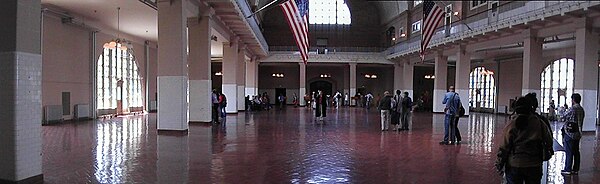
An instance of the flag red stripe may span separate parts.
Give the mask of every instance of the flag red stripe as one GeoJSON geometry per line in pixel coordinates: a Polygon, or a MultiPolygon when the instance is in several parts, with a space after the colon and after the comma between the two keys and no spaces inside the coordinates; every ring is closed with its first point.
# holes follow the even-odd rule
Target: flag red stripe
{"type": "Polygon", "coordinates": [[[305,63],[308,59],[308,44],[309,46],[308,37],[308,31],[307,20],[306,16],[302,17],[299,17],[299,13],[298,9],[294,0],[289,0],[281,4],[282,9],[286,17],[286,19],[294,36],[294,38],[298,47],[302,58],[305,63]]]}
{"type": "Polygon", "coordinates": [[[293,14],[293,12],[288,10],[291,8],[287,5],[293,1],[288,1],[282,4],[282,8],[284,11],[284,15],[285,13],[288,23],[288,24],[290,27],[294,36],[294,38],[299,48],[301,55],[303,59],[305,58],[304,51],[305,51],[304,48],[305,48],[303,43],[300,39],[300,32],[299,32],[296,24],[294,23],[295,21],[292,14],[293,14]]]}
{"type": "MultiPolygon", "coordinates": [[[[435,11],[433,17],[429,20],[433,20],[426,25],[428,27],[423,31],[425,31],[424,44],[422,44],[423,49],[424,51],[427,47],[437,27],[438,26],[443,14],[442,15],[442,11],[435,11]]],[[[439,10],[439,8],[436,9],[439,10]]]]}

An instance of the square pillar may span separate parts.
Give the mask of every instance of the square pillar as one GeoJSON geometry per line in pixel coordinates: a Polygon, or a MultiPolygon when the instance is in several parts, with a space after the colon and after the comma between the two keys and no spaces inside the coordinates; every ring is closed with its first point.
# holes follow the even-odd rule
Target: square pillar
{"type": "Polygon", "coordinates": [[[394,95],[396,90],[400,90],[403,86],[403,68],[402,64],[398,63],[394,64],[394,88],[392,93],[393,93],[394,95]]]}
{"type": "Polygon", "coordinates": [[[212,101],[211,97],[212,93],[211,66],[211,30],[210,17],[207,16],[190,18],[188,19],[189,49],[189,56],[188,60],[189,64],[189,104],[189,122],[211,122],[212,101]]]}
{"type": "MultiPolygon", "coordinates": [[[[465,115],[470,115],[469,108],[469,83],[470,65],[471,63],[470,54],[466,52],[465,46],[461,45],[458,50],[456,63],[455,86],[455,92],[459,94],[462,105],[465,110],[465,115]]],[[[438,77],[436,75],[436,80],[438,77]]],[[[439,98],[442,99],[444,98],[439,98]]]]}
{"type": "MultiPolygon", "coordinates": [[[[350,68],[350,78],[349,82],[350,84],[350,96],[355,96],[357,92],[356,81],[357,83],[356,72],[356,63],[351,63],[349,64],[350,68]]],[[[365,94],[360,94],[363,95],[365,94]]]]}
{"type": "Polygon", "coordinates": [[[252,100],[252,97],[258,94],[257,91],[257,76],[258,60],[254,57],[249,61],[251,62],[246,63],[245,74],[246,78],[245,79],[245,96],[250,95],[250,96],[252,100]]]}
{"type": "Polygon", "coordinates": [[[4,26],[0,30],[0,61],[0,106],[0,157],[0,183],[43,183],[42,166],[42,140],[41,136],[42,108],[42,64],[40,27],[41,5],[39,0],[5,0],[0,7],[0,23],[4,26]]]}
{"type": "Polygon", "coordinates": [[[183,0],[176,0],[172,1],[158,1],[158,22],[159,40],[158,56],[157,81],[158,103],[157,126],[157,130],[168,130],[187,131],[189,119],[188,108],[188,72],[187,49],[187,37],[186,33],[187,19],[184,14],[183,0]]]}
{"type": "Polygon", "coordinates": [[[222,88],[221,92],[226,95],[227,101],[227,105],[226,110],[225,108],[226,113],[238,113],[237,102],[237,94],[238,86],[237,88],[238,57],[238,46],[237,39],[234,39],[233,42],[224,42],[223,47],[222,82],[222,88]]]}
{"type": "MultiPolygon", "coordinates": [[[[433,112],[444,112],[445,106],[444,104],[440,103],[435,103],[440,99],[444,99],[444,96],[447,91],[447,62],[448,56],[445,56],[440,52],[439,51],[435,57],[435,74],[433,95],[433,99],[435,99],[433,105],[433,112]]],[[[463,96],[462,94],[463,99],[468,96],[468,94],[464,94],[463,96]]]]}
{"type": "Polygon", "coordinates": [[[245,97],[244,93],[245,89],[245,81],[246,61],[246,50],[240,43],[240,47],[238,50],[237,71],[236,77],[237,85],[237,110],[240,111],[244,111],[245,109],[245,97]]]}
{"type": "Polygon", "coordinates": [[[408,96],[414,101],[413,87],[414,79],[414,64],[413,64],[408,60],[403,63],[403,88],[401,91],[404,93],[404,92],[408,92],[409,94],[408,96]]]}
{"type": "Polygon", "coordinates": [[[536,30],[528,29],[523,32],[524,43],[523,62],[523,68],[522,95],[525,95],[529,93],[536,93],[538,98],[538,103],[539,105],[541,94],[541,73],[543,69],[541,57],[542,53],[543,38],[538,38],[536,30]]]}
{"type": "Polygon", "coordinates": [[[306,104],[304,97],[306,94],[306,65],[304,62],[300,62],[299,65],[299,91],[298,98],[300,106],[305,106],[306,104]]]}
{"type": "Polygon", "coordinates": [[[593,33],[588,18],[579,18],[577,25],[582,27],[577,27],[575,32],[576,42],[575,60],[574,93],[579,93],[582,97],[581,106],[584,108],[585,114],[582,130],[585,131],[596,131],[597,116],[598,96],[597,88],[598,90],[598,51],[599,47],[598,42],[598,37],[597,33],[593,33]]]}

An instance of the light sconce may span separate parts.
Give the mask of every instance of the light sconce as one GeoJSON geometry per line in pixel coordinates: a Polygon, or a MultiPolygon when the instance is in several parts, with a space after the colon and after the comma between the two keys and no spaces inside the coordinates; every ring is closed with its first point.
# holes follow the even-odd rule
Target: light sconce
{"type": "Polygon", "coordinates": [[[459,12],[457,11],[456,10],[453,14],[456,16],[458,16],[459,12]]]}
{"type": "Polygon", "coordinates": [[[391,40],[394,41],[397,39],[394,37],[392,37],[391,40]]]}
{"type": "Polygon", "coordinates": [[[365,74],[364,77],[368,79],[376,79],[377,77],[377,75],[373,74],[365,74]]]}
{"type": "Polygon", "coordinates": [[[222,72],[217,72],[213,75],[218,76],[222,76],[222,72]]]}
{"type": "Polygon", "coordinates": [[[435,79],[435,76],[433,75],[425,75],[425,77],[423,78],[428,79],[435,79]]]}
{"type": "Polygon", "coordinates": [[[407,34],[404,33],[400,34],[400,37],[406,37],[406,35],[407,34]]]}
{"type": "Polygon", "coordinates": [[[329,78],[332,76],[329,74],[321,74],[320,77],[323,78],[329,78]]]}
{"type": "Polygon", "coordinates": [[[273,72],[272,77],[281,78],[285,77],[284,76],[284,74],[282,73],[274,73],[273,72]]]}

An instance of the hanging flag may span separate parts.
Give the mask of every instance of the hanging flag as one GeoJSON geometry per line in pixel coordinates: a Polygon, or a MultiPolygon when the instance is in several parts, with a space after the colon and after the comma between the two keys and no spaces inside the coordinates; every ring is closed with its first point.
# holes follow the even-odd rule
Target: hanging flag
{"type": "Polygon", "coordinates": [[[308,35],[308,0],[289,0],[279,5],[281,6],[286,17],[287,21],[294,36],[294,38],[299,48],[300,54],[305,64],[308,59],[308,50],[309,46],[308,35]]]}
{"type": "Polygon", "coordinates": [[[432,1],[425,0],[423,4],[423,15],[422,30],[421,48],[420,52],[420,56],[422,61],[424,60],[424,53],[436,29],[443,18],[445,12],[440,8],[432,1]]]}

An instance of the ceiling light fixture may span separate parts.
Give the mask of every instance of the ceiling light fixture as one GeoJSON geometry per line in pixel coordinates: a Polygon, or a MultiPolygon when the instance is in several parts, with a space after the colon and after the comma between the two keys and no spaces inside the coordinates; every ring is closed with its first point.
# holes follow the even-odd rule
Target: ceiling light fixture
{"type": "Polygon", "coordinates": [[[377,75],[373,74],[365,74],[364,77],[368,79],[376,79],[377,77],[377,75]]]}
{"type": "Polygon", "coordinates": [[[272,77],[281,78],[285,77],[284,76],[284,74],[282,73],[274,73],[273,72],[272,77]]]}
{"type": "Polygon", "coordinates": [[[222,72],[217,72],[216,71],[215,76],[222,76],[222,72]]]}
{"type": "Polygon", "coordinates": [[[123,51],[127,51],[130,49],[132,49],[132,46],[130,42],[124,39],[120,38],[120,7],[117,7],[117,23],[118,27],[117,38],[112,40],[108,42],[103,45],[103,48],[108,49],[118,49],[123,51]]]}
{"type": "Polygon", "coordinates": [[[323,78],[329,78],[332,76],[329,74],[321,74],[320,77],[323,78]]]}

